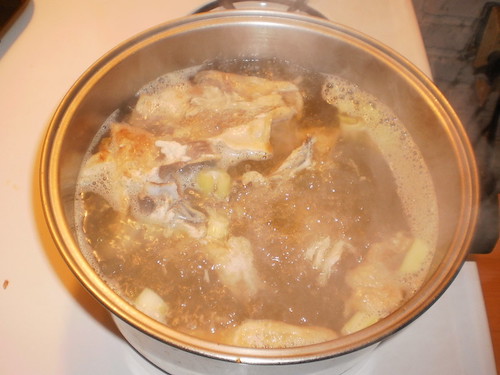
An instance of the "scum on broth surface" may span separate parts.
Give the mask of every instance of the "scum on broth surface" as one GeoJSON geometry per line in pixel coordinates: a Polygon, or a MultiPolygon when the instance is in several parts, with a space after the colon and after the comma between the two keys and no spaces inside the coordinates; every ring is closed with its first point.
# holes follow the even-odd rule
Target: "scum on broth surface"
{"type": "MultiPolygon", "coordinates": [[[[248,188],[233,192],[229,199],[244,208],[244,215],[232,215],[235,209],[226,202],[218,207],[223,211],[240,219],[230,225],[233,232],[250,240],[263,287],[253,298],[242,300],[221,283],[215,266],[203,252],[201,243],[184,235],[164,236],[163,228],[139,222],[131,217],[118,214],[99,194],[105,185],[98,182],[94,193],[78,194],[76,198],[80,243],[87,258],[102,277],[125,298],[132,302],[144,288],[154,289],[170,306],[170,315],[165,322],[174,328],[206,338],[220,340],[226,330],[236,327],[247,319],[281,321],[296,325],[324,326],[339,332],[355,314],[348,296],[353,286],[346,285],[346,269],[359,265],[367,255],[366,251],[395,231],[411,232],[412,237],[424,240],[429,248],[433,248],[436,240],[437,215],[432,183],[424,162],[411,138],[390,110],[372,96],[339,77],[308,72],[298,67],[274,62],[249,61],[244,64],[232,62],[216,63],[168,74],[145,86],[137,95],[152,93],[169,86],[183,86],[199,69],[213,69],[294,81],[300,88],[305,100],[303,118],[294,125],[311,132],[326,126],[338,129],[340,138],[329,154],[332,160],[322,161],[327,167],[305,172],[296,177],[295,186],[280,186],[274,194],[255,187],[250,195],[248,188]],[[340,267],[336,267],[325,285],[317,286],[318,270],[302,266],[307,249],[301,237],[314,238],[316,230],[331,233],[353,245],[357,249],[344,255],[340,267]],[[316,224],[304,219],[310,210],[322,213],[314,217],[316,224]],[[327,197],[318,202],[312,193],[320,191],[327,197]],[[369,181],[382,179],[374,189],[369,181]],[[368,178],[359,183],[359,173],[368,178]],[[260,223],[256,229],[249,226],[260,223]],[[374,195],[379,199],[372,203],[374,195]]],[[[291,139],[282,147],[276,146],[273,161],[243,162],[228,171],[233,177],[256,168],[264,174],[275,168],[298,143],[296,139],[291,139]]],[[[116,121],[133,121],[134,99],[115,112],[103,126],[89,149],[89,157],[94,153],[100,141],[109,134],[109,127],[116,121]]],[[[421,272],[414,272],[406,282],[410,285],[419,284],[432,255],[428,253],[421,272]]],[[[272,140],[282,142],[286,132],[271,135],[272,140]]],[[[153,132],[159,128],[151,126],[153,132]]]]}

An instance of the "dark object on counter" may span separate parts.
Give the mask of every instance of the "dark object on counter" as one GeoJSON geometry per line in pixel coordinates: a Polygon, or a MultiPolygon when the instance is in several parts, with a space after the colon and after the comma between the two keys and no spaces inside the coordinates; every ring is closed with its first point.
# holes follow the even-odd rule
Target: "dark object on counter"
{"type": "Polygon", "coordinates": [[[12,25],[25,8],[29,1],[27,0],[0,0],[0,41],[3,36],[6,32],[12,25]]]}

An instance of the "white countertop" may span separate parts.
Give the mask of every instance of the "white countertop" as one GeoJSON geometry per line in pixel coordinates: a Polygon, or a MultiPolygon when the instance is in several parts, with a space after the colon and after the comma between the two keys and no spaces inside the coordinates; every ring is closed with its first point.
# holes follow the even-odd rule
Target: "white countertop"
{"type": "MultiPolygon", "coordinates": [[[[204,0],[186,0],[179,2],[160,0],[34,0],[0,43],[0,209],[0,375],[155,374],[161,373],[135,353],[121,337],[108,314],[78,283],[64,263],[51,239],[43,217],[38,184],[39,152],[47,126],[53,112],[65,93],[82,72],[98,58],[117,44],[142,30],[171,19],[186,15],[203,4],[204,0]]],[[[402,332],[380,345],[356,373],[363,374],[476,374],[492,375],[496,373],[488,326],[475,263],[467,262],[456,280],[440,300],[426,313],[402,332]]],[[[429,67],[410,0],[353,0],[347,3],[340,0],[310,0],[310,5],[315,6],[330,19],[351,26],[380,40],[398,51],[430,75],[429,67]]]]}

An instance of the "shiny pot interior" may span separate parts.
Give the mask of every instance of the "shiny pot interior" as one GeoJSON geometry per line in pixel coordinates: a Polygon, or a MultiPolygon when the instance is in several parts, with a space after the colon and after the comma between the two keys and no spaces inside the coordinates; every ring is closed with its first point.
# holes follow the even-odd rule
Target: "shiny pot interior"
{"type": "Polygon", "coordinates": [[[145,340],[137,339],[134,346],[158,346],[155,356],[161,356],[162,350],[169,347],[215,360],[262,365],[308,363],[319,359],[334,358],[369,346],[396,332],[416,318],[440,296],[458,272],[467,254],[477,215],[478,189],[477,174],[473,155],[462,125],[442,95],[426,77],[407,61],[392,50],[353,30],[325,21],[305,16],[265,11],[228,11],[190,17],[155,27],[121,44],[95,63],[74,85],[63,100],[51,121],[42,152],[41,175],[42,200],[50,230],[62,255],[76,276],[91,293],[114,314],[117,320],[143,335],[145,340]],[[74,199],[77,174],[89,143],[104,120],[146,83],[165,73],[216,59],[241,59],[284,59],[315,71],[335,74],[357,84],[362,89],[374,95],[394,111],[419,146],[432,175],[438,200],[439,218],[438,247],[429,278],[420,291],[399,310],[369,328],[334,341],[298,348],[270,350],[246,349],[218,345],[175,332],[137,311],[115,294],[96,274],[80,252],[75,237],[74,199]],[[140,343],[152,340],[158,344],[140,343]]]}

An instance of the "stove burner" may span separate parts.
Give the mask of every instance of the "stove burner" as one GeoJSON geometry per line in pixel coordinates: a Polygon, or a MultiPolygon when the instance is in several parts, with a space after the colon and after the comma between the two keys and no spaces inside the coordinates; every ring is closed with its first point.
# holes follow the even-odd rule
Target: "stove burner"
{"type": "Polygon", "coordinates": [[[302,13],[321,18],[326,19],[324,15],[307,5],[307,0],[283,0],[261,1],[239,0],[216,0],[204,5],[194,12],[194,14],[211,11],[219,8],[226,9],[253,9],[264,8],[276,10],[283,10],[290,12],[302,13]]]}

